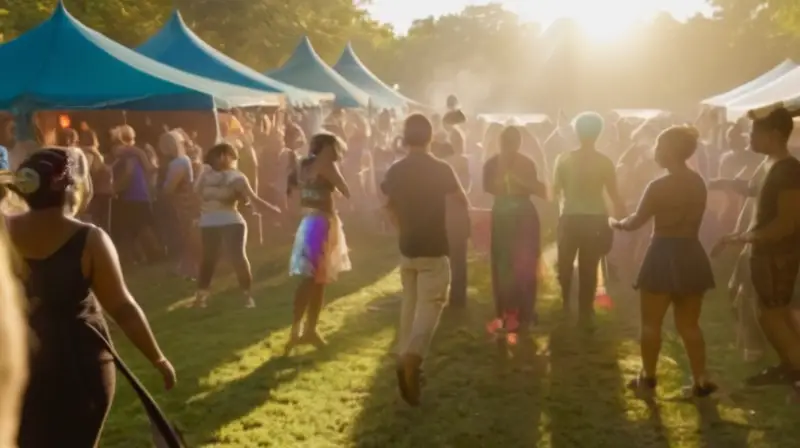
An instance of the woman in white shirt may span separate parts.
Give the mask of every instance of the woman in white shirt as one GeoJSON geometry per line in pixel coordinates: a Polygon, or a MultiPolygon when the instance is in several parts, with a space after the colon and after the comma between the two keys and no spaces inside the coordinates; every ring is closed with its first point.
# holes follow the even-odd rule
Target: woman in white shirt
{"type": "Polygon", "coordinates": [[[201,231],[202,251],[198,281],[198,289],[195,301],[196,306],[205,307],[214,270],[224,247],[236,273],[245,298],[246,307],[253,308],[255,304],[250,292],[252,277],[249,261],[246,254],[247,228],[245,220],[237,209],[239,201],[251,201],[259,210],[281,213],[279,208],[263,200],[255,193],[246,177],[235,167],[238,154],[235,148],[227,143],[220,143],[206,153],[204,170],[198,178],[195,187],[202,201],[199,225],[201,231]]]}

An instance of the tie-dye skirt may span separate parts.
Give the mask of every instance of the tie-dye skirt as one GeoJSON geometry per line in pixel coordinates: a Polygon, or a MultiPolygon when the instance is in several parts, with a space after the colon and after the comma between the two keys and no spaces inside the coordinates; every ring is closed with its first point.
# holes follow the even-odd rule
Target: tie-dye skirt
{"type": "Polygon", "coordinates": [[[295,238],[290,261],[290,275],[313,278],[315,282],[323,284],[335,281],[340,273],[351,269],[348,249],[341,221],[337,215],[314,209],[304,208],[302,218],[295,238]]]}

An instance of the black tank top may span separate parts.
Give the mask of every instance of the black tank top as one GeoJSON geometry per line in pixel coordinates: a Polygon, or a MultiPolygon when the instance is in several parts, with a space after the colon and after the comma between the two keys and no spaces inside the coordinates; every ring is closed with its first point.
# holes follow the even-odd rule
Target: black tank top
{"type": "Polygon", "coordinates": [[[84,224],[72,237],[50,256],[44,259],[25,259],[28,269],[28,275],[24,282],[25,291],[29,306],[29,324],[35,336],[33,363],[32,367],[57,364],[64,361],[66,356],[76,359],[96,358],[107,352],[88,326],[94,327],[108,338],[107,326],[100,307],[91,290],[91,279],[85,277],[82,271],[82,259],[87,237],[93,226],[84,224]]]}

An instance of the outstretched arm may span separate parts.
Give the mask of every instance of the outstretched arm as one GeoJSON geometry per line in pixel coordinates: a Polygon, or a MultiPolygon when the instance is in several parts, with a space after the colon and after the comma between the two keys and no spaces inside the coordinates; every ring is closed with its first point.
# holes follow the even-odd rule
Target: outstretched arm
{"type": "Polygon", "coordinates": [[[635,212],[629,216],[619,221],[612,221],[612,227],[625,231],[636,231],[646,224],[653,215],[654,210],[655,194],[656,188],[654,188],[653,183],[649,184],[644,193],[635,212]]]}

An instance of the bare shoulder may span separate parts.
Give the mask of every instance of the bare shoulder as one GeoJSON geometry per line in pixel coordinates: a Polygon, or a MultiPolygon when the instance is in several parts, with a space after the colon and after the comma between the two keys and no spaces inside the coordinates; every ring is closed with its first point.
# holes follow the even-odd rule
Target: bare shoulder
{"type": "Polygon", "coordinates": [[[599,151],[595,151],[595,161],[605,169],[615,169],[615,165],[611,158],[605,154],[599,151]]]}

